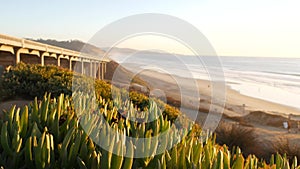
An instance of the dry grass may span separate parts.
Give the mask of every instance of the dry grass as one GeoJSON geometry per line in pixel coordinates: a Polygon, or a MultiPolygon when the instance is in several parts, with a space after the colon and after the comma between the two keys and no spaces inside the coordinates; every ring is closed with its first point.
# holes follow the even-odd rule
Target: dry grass
{"type": "Polygon", "coordinates": [[[250,154],[255,154],[258,158],[266,160],[268,163],[272,154],[278,153],[282,155],[286,154],[286,155],[289,160],[291,164],[295,156],[300,160],[300,147],[286,138],[279,138],[278,140],[266,141],[259,141],[256,136],[252,127],[248,127],[243,125],[234,124],[223,122],[221,122],[215,132],[216,134],[216,139],[217,143],[222,144],[220,145],[226,144],[231,150],[237,146],[241,148],[245,156],[248,156],[250,154]]]}
{"type": "Polygon", "coordinates": [[[228,149],[232,149],[237,146],[241,148],[243,152],[244,155],[247,156],[254,153],[255,155],[255,151],[259,150],[257,144],[257,140],[254,134],[254,130],[253,128],[240,125],[236,124],[232,124],[224,122],[221,122],[215,132],[216,134],[216,142],[222,145],[225,144],[230,148],[228,149]]]}
{"type": "Polygon", "coordinates": [[[299,158],[300,160],[300,149],[299,145],[294,144],[296,143],[292,143],[288,140],[290,139],[283,138],[279,138],[278,141],[274,142],[270,148],[268,152],[267,150],[268,155],[271,156],[271,154],[279,153],[280,154],[286,154],[288,159],[289,159],[290,163],[292,163],[294,157],[296,156],[298,160],[299,158]]]}

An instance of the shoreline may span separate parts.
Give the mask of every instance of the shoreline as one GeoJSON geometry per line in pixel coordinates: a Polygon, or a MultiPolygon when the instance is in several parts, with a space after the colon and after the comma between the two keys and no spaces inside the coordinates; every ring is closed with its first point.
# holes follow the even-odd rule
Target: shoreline
{"type": "MultiPolygon", "coordinates": [[[[224,110],[224,114],[231,116],[243,116],[247,114],[252,111],[262,111],[269,114],[275,115],[288,116],[290,113],[296,116],[300,116],[300,109],[286,105],[273,102],[259,98],[249,96],[242,94],[238,91],[233,89],[225,83],[226,90],[225,94],[226,98],[224,110]]],[[[159,89],[165,92],[167,96],[179,101],[181,101],[180,94],[182,92],[189,94],[196,92],[198,92],[194,89],[188,87],[195,87],[190,83],[195,80],[177,76],[170,75],[150,70],[146,70],[137,75],[142,79],[147,82],[152,89],[159,89]],[[184,90],[186,91],[180,91],[180,87],[183,88],[188,88],[184,90]],[[180,86],[176,85],[179,84],[180,86]]],[[[211,82],[207,80],[197,79],[196,80],[200,97],[200,106],[208,106],[203,103],[210,104],[211,92],[211,82]]],[[[183,98],[192,99],[192,97],[185,96],[183,98]]],[[[183,100],[184,103],[187,100],[183,100]]]]}
{"type": "Polygon", "coordinates": [[[281,88],[270,86],[263,84],[257,84],[252,82],[246,83],[233,83],[235,84],[228,82],[230,83],[228,83],[231,89],[237,91],[242,95],[243,95],[267,101],[274,103],[280,104],[281,105],[291,107],[300,110],[298,98],[300,95],[296,93],[292,93],[289,91],[284,90],[281,88]]]}
{"type": "MultiPolygon", "coordinates": [[[[249,130],[252,130],[256,140],[253,144],[256,146],[257,150],[264,150],[268,151],[274,149],[273,145],[280,145],[283,141],[286,142],[288,147],[300,147],[300,110],[295,108],[244,95],[232,89],[228,86],[226,86],[226,99],[223,114],[221,120],[218,124],[218,128],[222,129],[224,123],[249,130]],[[290,125],[290,129],[284,128],[283,123],[288,121],[290,125]],[[289,119],[289,114],[293,114],[293,118],[289,119]]],[[[147,82],[149,86],[153,89],[159,88],[164,91],[168,101],[171,99],[176,102],[181,102],[184,107],[190,109],[193,105],[189,104],[192,99],[191,97],[187,96],[180,98],[179,89],[175,81],[181,80],[183,84],[189,87],[188,79],[180,77],[176,77],[176,80],[169,75],[153,71],[146,70],[137,75],[143,80],[147,82]]],[[[209,90],[210,82],[203,80],[197,80],[199,89],[201,96],[200,103],[200,107],[196,116],[195,121],[197,123],[202,127],[207,117],[211,105],[210,101],[209,90]]],[[[253,152],[258,156],[263,151],[253,152]]],[[[188,116],[187,112],[183,112],[188,116]]]]}

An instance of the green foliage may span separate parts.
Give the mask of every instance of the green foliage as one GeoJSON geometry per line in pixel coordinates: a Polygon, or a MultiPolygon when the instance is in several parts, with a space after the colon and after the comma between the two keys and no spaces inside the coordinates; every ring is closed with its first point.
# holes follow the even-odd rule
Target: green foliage
{"type": "Polygon", "coordinates": [[[85,77],[78,74],[62,68],[56,66],[46,65],[48,66],[43,66],[36,64],[28,64],[20,63],[15,66],[4,72],[0,81],[0,89],[1,99],[10,99],[16,96],[27,99],[33,99],[37,96],[40,100],[46,92],[51,93],[53,97],[58,97],[62,92],[66,95],[72,95],[72,87],[80,87],[80,90],[84,90],[86,92],[94,85],[96,90],[104,97],[108,98],[112,96],[110,96],[110,85],[102,81],[98,81],[94,82],[92,78],[85,77]]]}
{"type": "Polygon", "coordinates": [[[296,156],[290,164],[286,155],[277,154],[272,156],[269,164],[253,155],[245,157],[240,149],[232,147],[230,151],[226,145],[221,146],[215,143],[215,138],[204,138],[199,126],[195,125],[175,109],[158,100],[154,101],[143,95],[135,92],[130,93],[130,100],[121,100],[122,90],[116,89],[117,97],[112,101],[111,94],[111,85],[101,81],[96,81],[92,84],[93,79],[85,77],[51,66],[42,67],[37,65],[30,65],[20,64],[4,73],[1,83],[1,97],[6,98],[12,97],[17,94],[22,97],[32,97],[37,96],[31,104],[22,108],[13,107],[3,114],[3,119],[0,120],[0,166],[11,169],[16,168],[147,168],[214,168],[227,169],[284,168],[299,169],[296,156]],[[144,142],[138,142],[134,139],[125,142],[124,137],[113,136],[109,128],[121,136],[125,135],[132,138],[151,138],[144,142]],[[88,94],[92,87],[94,87],[96,96],[88,94]],[[147,156],[140,158],[133,158],[141,152],[147,156]],[[43,91],[53,92],[53,94],[40,95],[43,91]],[[156,137],[167,131],[165,137],[156,137]],[[72,78],[75,76],[80,77],[72,83],[72,78]],[[73,87],[77,87],[75,93],[71,93],[73,87]],[[150,122],[145,123],[148,119],[154,119],[150,122]]]}
{"type": "Polygon", "coordinates": [[[1,87],[1,95],[2,99],[4,99],[12,97],[17,96],[25,98],[32,98],[36,97],[41,98],[46,91],[50,92],[57,96],[61,93],[71,94],[69,88],[72,77],[72,73],[67,71],[63,71],[59,68],[54,66],[49,66],[43,67],[39,65],[28,65],[21,63],[14,67],[10,67],[10,69],[4,73],[0,83],[1,87]]]}
{"type": "MultiPolygon", "coordinates": [[[[57,98],[51,99],[50,95],[45,95],[41,101],[36,100],[30,104],[20,109],[13,107],[6,113],[0,123],[1,136],[0,143],[0,165],[6,168],[116,168],[201,168],[205,169],[210,168],[231,169],[252,168],[286,168],[299,169],[296,157],[290,165],[287,158],[278,154],[272,157],[270,165],[252,155],[245,158],[239,148],[235,148],[230,152],[226,146],[220,146],[215,143],[215,138],[206,138],[203,143],[202,138],[197,137],[192,133],[187,134],[186,130],[175,127],[173,123],[162,116],[158,116],[160,109],[150,100],[150,106],[147,111],[152,112],[156,118],[152,123],[143,123],[133,122],[126,118],[118,118],[117,110],[128,108],[129,116],[133,118],[137,111],[130,102],[118,103],[124,107],[115,107],[111,110],[106,109],[112,102],[99,98],[97,105],[92,102],[95,98],[84,95],[80,93],[75,93],[71,98],[67,96],[61,95],[57,98]],[[174,127],[174,132],[169,133],[167,138],[144,142],[142,146],[132,146],[138,143],[128,142],[122,145],[123,138],[117,138],[107,131],[108,127],[112,128],[117,132],[132,137],[139,137],[154,138],[154,136],[166,130],[174,127]],[[134,158],[134,155],[141,151],[147,152],[148,156],[143,158],[134,158]],[[96,115],[104,115],[105,121],[98,119],[96,115]],[[186,133],[184,137],[179,142],[180,132],[186,133]],[[102,108],[94,110],[96,105],[102,108]],[[101,147],[95,145],[100,141],[101,147]],[[160,149],[162,153],[155,155],[160,149]],[[84,127],[85,131],[79,124],[80,123],[84,127]],[[175,143],[173,147],[169,147],[173,143],[175,143]],[[111,152],[119,152],[119,155],[111,152]],[[92,134],[89,138],[87,134],[92,134]],[[95,135],[95,131],[99,133],[95,135]]],[[[152,116],[151,112],[145,115],[152,116]]]]}
{"type": "MultiPolygon", "coordinates": [[[[66,95],[71,96],[73,91],[80,91],[86,93],[90,93],[91,91],[95,91],[97,97],[100,97],[106,100],[112,100],[112,86],[106,82],[101,80],[96,80],[58,67],[49,65],[45,66],[30,64],[19,63],[19,64],[11,68],[7,71],[5,71],[0,81],[0,100],[11,99],[17,96],[26,99],[33,99],[36,97],[39,99],[44,98],[43,97],[46,92],[52,94],[52,97],[58,97],[62,92],[66,95]]],[[[149,104],[149,98],[143,94],[133,91],[129,93],[130,99],[138,109],[143,110],[147,109],[149,104]]],[[[169,119],[173,120],[179,115],[179,110],[164,103],[160,101],[156,101],[160,103],[160,107],[164,107],[164,114],[168,116],[169,119]]],[[[118,91],[120,90],[114,87],[114,90],[118,91]]]]}

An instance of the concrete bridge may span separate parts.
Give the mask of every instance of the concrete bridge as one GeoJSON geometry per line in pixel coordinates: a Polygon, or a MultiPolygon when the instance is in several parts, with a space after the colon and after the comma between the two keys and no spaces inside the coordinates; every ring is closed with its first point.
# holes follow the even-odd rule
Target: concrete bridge
{"type": "Polygon", "coordinates": [[[56,65],[60,67],[66,68],[92,77],[100,79],[104,79],[104,74],[106,71],[106,63],[109,62],[109,59],[94,56],[63,48],[36,42],[34,41],[23,39],[18,38],[0,34],[0,65],[4,67],[11,65],[15,65],[20,62],[32,64],[51,65],[56,65]]]}

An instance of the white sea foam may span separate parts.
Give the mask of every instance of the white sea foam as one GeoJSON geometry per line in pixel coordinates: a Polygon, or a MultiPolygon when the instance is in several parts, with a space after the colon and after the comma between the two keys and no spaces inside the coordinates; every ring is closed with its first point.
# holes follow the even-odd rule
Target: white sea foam
{"type": "Polygon", "coordinates": [[[274,86],[270,86],[263,84],[247,82],[242,82],[238,84],[230,84],[231,88],[238,91],[242,94],[253,97],[261,99],[270,101],[276,103],[293,107],[298,108],[300,109],[300,95],[296,93],[285,90],[285,89],[274,86]]]}

